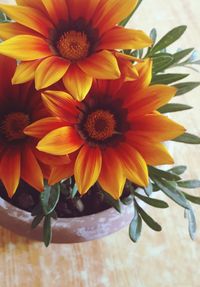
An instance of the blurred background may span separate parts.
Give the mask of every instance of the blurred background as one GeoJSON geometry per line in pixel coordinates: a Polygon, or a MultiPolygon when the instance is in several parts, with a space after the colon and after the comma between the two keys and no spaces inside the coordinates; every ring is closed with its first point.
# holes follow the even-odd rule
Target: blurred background
{"type": "MultiPolygon", "coordinates": [[[[199,287],[200,271],[199,267],[200,257],[200,208],[196,205],[195,210],[197,217],[198,228],[196,241],[191,241],[188,234],[187,222],[184,218],[183,209],[168,200],[170,208],[166,210],[149,209],[150,214],[162,225],[163,229],[162,233],[157,233],[144,226],[141,240],[135,245],[129,240],[127,228],[104,239],[88,243],[69,245],[51,245],[47,250],[42,243],[33,242],[15,235],[0,227],[0,281],[3,287],[27,286],[58,287],[70,286],[81,287],[169,287],[174,285],[178,287],[199,287]]],[[[200,0],[167,0],[144,0],[129,24],[129,28],[142,29],[148,33],[154,26],[157,30],[160,37],[175,26],[184,25],[188,26],[187,32],[173,48],[175,50],[180,47],[185,48],[195,47],[200,53],[200,22],[199,18],[200,0]]],[[[188,128],[189,132],[194,133],[200,136],[200,88],[197,88],[177,101],[196,107],[192,110],[174,114],[173,118],[188,128]]],[[[184,177],[192,179],[196,178],[200,179],[200,147],[180,144],[174,144],[174,156],[177,164],[185,164],[189,167],[184,177]]],[[[200,74],[192,71],[189,80],[200,81],[200,74]]],[[[1,1],[1,3],[14,3],[14,1],[1,1]]],[[[193,193],[200,196],[200,189],[193,193]]],[[[167,199],[162,194],[162,199],[167,199]]]]}

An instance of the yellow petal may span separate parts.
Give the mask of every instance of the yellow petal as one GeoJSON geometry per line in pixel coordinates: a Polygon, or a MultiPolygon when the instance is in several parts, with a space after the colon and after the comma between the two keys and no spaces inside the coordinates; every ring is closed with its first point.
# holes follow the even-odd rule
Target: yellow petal
{"type": "Polygon", "coordinates": [[[0,26],[0,38],[4,40],[6,40],[12,37],[19,35],[29,34],[32,35],[38,35],[38,33],[18,23],[1,23],[0,26]]]}
{"type": "Polygon", "coordinates": [[[56,24],[57,24],[62,20],[66,22],[68,19],[68,9],[66,0],[42,0],[42,2],[46,9],[52,21],[56,24]]]}
{"type": "Polygon", "coordinates": [[[35,61],[30,61],[22,62],[19,64],[18,64],[14,75],[12,79],[12,83],[13,85],[18,84],[24,83],[30,81],[34,79],[35,73],[35,72],[37,68],[40,63],[40,60],[33,60],[35,61]]]}

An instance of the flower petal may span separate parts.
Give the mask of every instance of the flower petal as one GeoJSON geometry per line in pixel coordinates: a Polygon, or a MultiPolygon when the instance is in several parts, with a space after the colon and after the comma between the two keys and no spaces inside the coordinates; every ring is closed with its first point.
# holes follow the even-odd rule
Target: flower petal
{"type": "Polygon", "coordinates": [[[7,191],[9,197],[11,198],[14,194],[16,191],[19,184],[20,176],[20,163],[21,153],[19,148],[12,146],[6,149],[3,154],[0,164],[0,177],[7,191]]]}
{"type": "Polygon", "coordinates": [[[57,156],[51,155],[43,152],[37,151],[39,150],[34,150],[34,154],[39,161],[46,165],[53,166],[59,166],[69,164],[71,162],[68,155],[61,156],[57,156]]]}
{"type": "MultiPolygon", "coordinates": [[[[42,2],[46,9],[52,21],[56,24],[57,24],[62,20],[66,22],[68,19],[68,9],[66,0],[42,0],[42,2]]],[[[73,0],[72,3],[74,2],[73,0]]]]}
{"type": "Polygon", "coordinates": [[[15,71],[17,63],[16,64],[16,60],[12,59],[2,55],[0,55],[0,98],[5,97],[7,94],[12,92],[13,87],[11,87],[11,79],[15,71]]]}
{"type": "Polygon", "coordinates": [[[12,84],[14,85],[18,84],[25,83],[34,79],[35,73],[36,70],[41,61],[39,60],[33,60],[35,61],[30,61],[22,62],[19,64],[18,64],[14,75],[12,79],[12,84]]]}
{"type": "Polygon", "coordinates": [[[17,5],[24,6],[32,7],[33,8],[40,10],[43,12],[45,12],[45,9],[41,1],[42,0],[36,0],[38,1],[32,0],[16,0],[17,5]]]}
{"type": "Polygon", "coordinates": [[[101,0],[98,8],[93,18],[93,25],[98,28],[100,33],[102,34],[106,31],[110,29],[130,15],[131,11],[133,11],[135,8],[138,2],[138,0],[128,0],[124,1],[118,0],[109,0],[111,1],[105,0],[101,0]]]}
{"type": "Polygon", "coordinates": [[[121,161],[120,161],[118,156],[114,150],[110,148],[108,148],[102,152],[102,167],[100,175],[98,181],[101,186],[103,190],[110,194],[113,198],[118,199],[119,199],[123,191],[126,180],[126,178],[123,171],[121,161]]]}
{"type": "Polygon", "coordinates": [[[41,151],[54,155],[64,155],[69,154],[79,149],[83,143],[83,141],[78,134],[74,128],[67,126],[65,126],[52,131],[43,138],[38,144],[37,148],[41,151]]]}
{"type": "Polygon", "coordinates": [[[82,18],[89,22],[89,20],[93,17],[95,10],[96,12],[97,7],[100,2],[100,0],[74,0],[72,1],[68,0],[69,9],[70,11],[70,15],[73,20],[78,20],[76,19],[82,18]]]}
{"type": "Polygon", "coordinates": [[[152,45],[152,41],[143,31],[130,29],[126,29],[122,27],[114,27],[114,28],[104,33],[100,41],[100,45],[98,45],[98,49],[111,49],[109,50],[116,49],[140,49],[145,47],[149,47],[152,45]]]}
{"type": "Polygon", "coordinates": [[[75,162],[72,162],[67,165],[57,166],[53,168],[52,168],[50,176],[48,180],[48,184],[50,185],[53,185],[61,181],[61,180],[70,178],[74,173],[74,166],[75,162]]]}
{"type": "Polygon", "coordinates": [[[118,79],[120,76],[120,72],[116,58],[111,52],[103,50],[103,51],[96,53],[85,59],[85,60],[78,63],[79,67],[87,74],[97,79],[118,79]]]}
{"type": "Polygon", "coordinates": [[[149,183],[148,176],[148,171],[147,166],[145,161],[139,152],[127,143],[121,143],[117,148],[118,155],[121,161],[125,175],[129,180],[136,184],[140,186],[148,186],[148,181],[149,183]]]}
{"type": "Polygon", "coordinates": [[[64,126],[66,123],[62,120],[60,118],[52,117],[48,117],[50,118],[45,118],[38,121],[28,126],[24,129],[24,133],[29,136],[35,137],[40,139],[42,138],[49,133],[54,130],[64,126]]]}
{"type": "Polygon", "coordinates": [[[24,35],[20,35],[15,37],[14,37],[1,43],[0,44],[0,53],[9,57],[24,61],[26,61],[38,59],[45,57],[51,56],[52,52],[49,47],[47,43],[44,39],[34,36],[24,35]]]}
{"type": "Polygon", "coordinates": [[[136,135],[152,140],[156,142],[160,142],[173,139],[181,135],[185,132],[185,128],[177,123],[171,120],[165,116],[157,114],[151,114],[139,118],[134,120],[132,128],[133,133],[136,135]]]}
{"type": "Polygon", "coordinates": [[[73,97],[79,101],[82,101],[86,96],[90,89],[92,85],[92,75],[88,75],[82,71],[79,67],[75,65],[71,65],[69,69],[63,78],[63,82],[65,86],[65,87],[70,93],[73,97]]]}
{"type": "Polygon", "coordinates": [[[43,13],[42,13],[38,10],[30,7],[22,6],[8,5],[0,4],[0,10],[1,10],[13,20],[14,20],[20,24],[21,24],[38,32],[44,36],[48,38],[49,34],[49,31],[53,29],[54,27],[52,23],[45,17],[43,13]]]}
{"type": "Polygon", "coordinates": [[[68,122],[73,123],[77,122],[77,117],[79,113],[77,107],[79,103],[71,97],[68,93],[61,91],[46,91],[42,93],[42,98],[46,107],[47,107],[54,116],[56,116],[60,117],[68,122]]]}
{"type": "Polygon", "coordinates": [[[66,60],[56,56],[52,56],[43,60],[39,65],[36,70],[35,75],[35,81],[36,89],[38,90],[43,89],[59,81],[64,75],[67,71],[70,65],[70,63],[66,60]]]}
{"type": "Polygon", "coordinates": [[[75,179],[78,189],[79,193],[82,195],[86,193],[92,185],[94,185],[98,178],[101,170],[102,160],[101,152],[99,148],[91,147],[84,145],[81,149],[78,155],[75,163],[74,174],[75,179]]]}
{"type": "Polygon", "coordinates": [[[12,37],[19,35],[29,34],[32,35],[38,35],[38,33],[18,23],[1,23],[0,26],[0,38],[4,40],[6,40],[12,37]]]}
{"type": "Polygon", "coordinates": [[[21,159],[21,178],[26,182],[37,190],[42,192],[44,188],[43,178],[43,174],[38,162],[35,157],[33,152],[29,146],[28,145],[24,145],[22,154],[21,159]]]}

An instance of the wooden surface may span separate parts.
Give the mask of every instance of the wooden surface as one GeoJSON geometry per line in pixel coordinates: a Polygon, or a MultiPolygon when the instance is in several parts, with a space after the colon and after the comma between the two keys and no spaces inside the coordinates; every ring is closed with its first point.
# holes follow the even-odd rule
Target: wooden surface
{"type": "MultiPolygon", "coordinates": [[[[107,238],[93,242],[71,245],[52,245],[47,249],[40,243],[36,243],[17,236],[0,227],[0,286],[9,287],[41,287],[113,287],[200,287],[200,209],[195,207],[199,227],[196,241],[192,242],[189,238],[187,231],[187,223],[183,216],[183,210],[170,202],[170,209],[164,210],[151,209],[151,213],[162,225],[164,230],[160,233],[156,233],[145,227],[140,241],[137,245],[132,244],[128,237],[127,228],[107,238]]],[[[130,27],[144,28],[148,33],[151,27],[158,27],[160,36],[173,27],[182,24],[188,24],[188,31],[184,38],[179,42],[179,46],[200,48],[200,25],[199,20],[200,0],[144,0],[142,5],[136,14],[130,27]]],[[[186,176],[193,178],[200,178],[200,146],[185,146],[177,143],[174,151],[177,164],[187,164],[189,168],[186,176]]],[[[200,89],[197,89],[181,99],[183,103],[196,106],[194,110],[174,115],[175,118],[185,125],[190,131],[200,135],[200,89]]],[[[193,73],[191,79],[200,80],[199,74],[193,73]]],[[[200,189],[194,192],[200,195],[200,189]]]]}

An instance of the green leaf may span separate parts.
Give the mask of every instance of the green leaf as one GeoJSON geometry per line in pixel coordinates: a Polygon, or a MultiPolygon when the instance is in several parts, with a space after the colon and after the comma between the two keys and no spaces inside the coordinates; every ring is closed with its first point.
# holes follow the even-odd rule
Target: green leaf
{"type": "Polygon", "coordinates": [[[188,200],[193,203],[196,204],[200,205],[200,197],[197,197],[189,194],[185,192],[183,192],[184,195],[187,199],[188,200]]]}
{"type": "Polygon", "coordinates": [[[137,6],[136,7],[127,18],[120,22],[119,25],[125,27],[126,25],[134,14],[142,2],[142,0],[139,0],[137,6]]]}
{"type": "Polygon", "coordinates": [[[170,73],[166,74],[154,75],[152,80],[151,84],[166,84],[166,85],[176,82],[185,78],[189,76],[189,74],[181,74],[170,73]]]}
{"type": "Polygon", "coordinates": [[[139,213],[144,221],[149,227],[155,231],[159,231],[158,232],[162,230],[161,226],[150,216],[137,204],[137,209],[139,213]]]}
{"type": "Polygon", "coordinates": [[[189,208],[189,205],[184,195],[181,191],[177,190],[175,184],[164,179],[153,177],[152,178],[152,179],[160,189],[161,190],[170,198],[178,204],[183,207],[187,209],[189,208]]]}
{"type": "Polygon", "coordinates": [[[170,172],[161,170],[157,168],[151,166],[150,168],[149,166],[149,172],[151,176],[151,174],[154,175],[159,178],[163,178],[170,181],[177,181],[182,179],[176,174],[174,174],[170,172]]]}
{"type": "Polygon", "coordinates": [[[196,221],[196,219],[192,208],[189,208],[191,209],[185,211],[188,219],[188,228],[189,234],[191,239],[194,240],[195,238],[197,226],[196,221]]]}
{"type": "Polygon", "coordinates": [[[200,144],[200,137],[197,136],[192,134],[186,133],[174,139],[173,140],[173,141],[181,143],[192,144],[200,144]]]}
{"type": "Polygon", "coordinates": [[[129,234],[130,238],[133,242],[137,242],[140,237],[142,228],[142,220],[139,214],[138,215],[137,211],[134,217],[129,226],[129,234]]]}
{"type": "Polygon", "coordinates": [[[152,58],[153,60],[153,73],[155,74],[161,72],[162,72],[171,65],[172,61],[173,61],[173,57],[169,55],[163,55],[159,56],[159,53],[156,57],[152,58]]]}
{"type": "Polygon", "coordinates": [[[40,214],[39,214],[33,219],[31,227],[33,229],[37,227],[40,223],[44,217],[44,214],[42,213],[40,214]]]}
{"type": "Polygon", "coordinates": [[[157,32],[155,28],[153,28],[150,33],[150,38],[152,39],[153,43],[154,45],[157,39],[157,32]]]}
{"type": "Polygon", "coordinates": [[[167,203],[161,200],[151,198],[143,196],[144,195],[139,194],[136,192],[134,192],[135,196],[139,198],[141,200],[148,204],[157,208],[167,208],[169,207],[167,203]]]}
{"type": "Polygon", "coordinates": [[[120,213],[121,213],[121,204],[120,200],[116,200],[111,196],[109,194],[105,192],[102,194],[104,194],[104,198],[105,202],[114,208],[120,213]]]}
{"type": "Polygon", "coordinates": [[[75,197],[78,192],[78,189],[76,184],[74,184],[71,195],[72,198],[76,198],[75,197]]]}
{"type": "Polygon", "coordinates": [[[145,187],[144,190],[147,196],[151,196],[151,195],[153,192],[153,186],[151,182],[150,181],[148,187],[145,187]]]}
{"type": "Polygon", "coordinates": [[[200,188],[200,181],[198,180],[186,180],[182,181],[178,181],[177,183],[179,187],[191,189],[200,188]]]}
{"type": "Polygon", "coordinates": [[[52,236],[51,221],[51,216],[50,214],[46,216],[45,217],[43,227],[43,240],[46,247],[48,247],[51,242],[52,236]]]}
{"type": "Polygon", "coordinates": [[[129,206],[133,201],[133,196],[131,195],[128,196],[120,199],[123,204],[129,206]]]}
{"type": "Polygon", "coordinates": [[[176,166],[168,170],[168,172],[171,172],[178,175],[182,175],[187,169],[187,166],[181,165],[180,166],[176,166]]]}
{"type": "Polygon", "coordinates": [[[200,82],[187,82],[183,83],[180,83],[173,85],[177,90],[176,96],[180,96],[189,92],[196,88],[200,85],[200,82]]]}
{"type": "Polygon", "coordinates": [[[194,49],[195,48],[190,48],[188,49],[187,49],[180,51],[176,52],[178,53],[173,54],[173,57],[174,59],[172,63],[173,64],[179,63],[181,60],[191,53],[194,49]]]}
{"type": "Polygon", "coordinates": [[[179,39],[183,34],[186,31],[187,27],[188,26],[180,26],[173,29],[164,36],[152,49],[150,53],[150,55],[152,55],[161,50],[166,48],[179,39]]]}
{"type": "Polygon", "coordinates": [[[158,110],[159,112],[164,114],[165,113],[177,112],[187,110],[194,108],[188,105],[173,103],[169,103],[162,107],[158,110]]]}
{"type": "Polygon", "coordinates": [[[57,184],[53,186],[45,186],[45,191],[41,193],[40,198],[41,204],[45,215],[52,213],[56,206],[59,200],[60,196],[60,186],[61,185],[57,184]]]}

